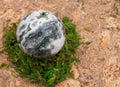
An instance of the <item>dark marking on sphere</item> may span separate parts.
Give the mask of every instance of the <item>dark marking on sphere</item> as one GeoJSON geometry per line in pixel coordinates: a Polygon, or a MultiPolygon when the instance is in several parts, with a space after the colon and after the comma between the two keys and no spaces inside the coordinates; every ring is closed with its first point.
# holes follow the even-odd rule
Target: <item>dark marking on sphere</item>
{"type": "Polygon", "coordinates": [[[24,23],[21,27],[20,25],[19,32],[25,28],[26,26],[24,23]]]}
{"type": "Polygon", "coordinates": [[[63,35],[65,35],[65,29],[64,29],[62,21],[58,18],[56,19],[60,22],[59,25],[59,27],[61,22],[62,26],[63,35]]]}
{"type": "Polygon", "coordinates": [[[23,39],[23,35],[25,34],[25,31],[23,32],[22,33],[19,37],[19,42],[18,40],[19,44],[23,39]]]}
{"type": "Polygon", "coordinates": [[[61,24],[61,21],[58,17],[57,19],[61,24]]]}
{"type": "Polygon", "coordinates": [[[31,30],[30,25],[29,23],[27,30],[26,29],[26,33],[31,30]]]}
{"type": "Polygon", "coordinates": [[[54,49],[54,45],[51,45],[51,49],[54,49]]]}
{"type": "Polygon", "coordinates": [[[30,13],[23,18],[23,20],[26,20],[28,16],[32,14],[32,12],[30,13]]]}
{"type": "Polygon", "coordinates": [[[62,27],[63,34],[65,37],[65,30],[63,26],[62,27]]]}
{"type": "Polygon", "coordinates": [[[32,30],[31,29],[29,24],[27,30],[23,31],[21,35],[19,37],[19,41],[20,43],[23,39],[23,36],[28,33],[28,31],[32,30]]]}
{"type": "Polygon", "coordinates": [[[54,39],[52,41],[56,40],[57,39],[61,38],[61,33],[58,28],[56,24],[56,26],[52,24],[51,25],[49,24],[44,23],[41,27],[40,27],[34,32],[30,34],[28,34],[30,35],[26,37],[24,42],[23,45],[26,49],[27,49],[28,53],[32,54],[33,56],[36,55],[40,56],[38,55],[42,56],[47,54],[51,54],[51,50],[54,49],[54,46],[51,47],[51,49],[47,49],[47,47],[51,42],[50,38],[51,39],[54,39]]]}
{"type": "Polygon", "coordinates": [[[42,12],[42,14],[41,12],[39,16],[37,16],[38,19],[43,18],[49,19],[48,18],[46,12],[42,12]]]}
{"type": "Polygon", "coordinates": [[[31,24],[35,27],[37,23],[37,21],[35,21],[31,24]]]}
{"type": "Polygon", "coordinates": [[[41,21],[39,21],[39,24],[41,24],[41,21]]]}
{"type": "Polygon", "coordinates": [[[30,21],[34,21],[36,19],[33,18],[31,19],[30,20],[30,21]]]}
{"type": "Polygon", "coordinates": [[[46,12],[42,12],[41,16],[42,14],[43,16],[46,15],[46,12]]]}
{"type": "Polygon", "coordinates": [[[33,55],[38,56],[50,55],[51,54],[51,50],[53,49],[47,49],[47,47],[49,44],[49,37],[45,37],[42,42],[35,47],[33,53],[32,51],[33,55]],[[45,49],[40,49],[43,48],[45,49]]]}
{"type": "Polygon", "coordinates": [[[51,49],[48,49],[44,50],[38,50],[35,52],[33,52],[33,56],[35,57],[39,57],[40,56],[44,57],[48,55],[51,55],[51,49]]]}

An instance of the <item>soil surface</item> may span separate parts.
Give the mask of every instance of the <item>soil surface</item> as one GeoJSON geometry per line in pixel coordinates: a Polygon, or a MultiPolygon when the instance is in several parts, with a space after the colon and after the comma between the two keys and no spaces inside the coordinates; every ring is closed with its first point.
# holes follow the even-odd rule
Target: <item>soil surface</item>
{"type": "MultiPolygon", "coordinates": [[[[71,18],[77,26],[77,31],[83,38],[83,40],[84,44],[80,45],[78,49],[77,48],[76,56],[80,57],[80,62],[74,63],[72,69],[70,70],[74,73],[75,79],[71,79],[69,78],[62,82],[57,84],[55,87],[120,87],[120,0],[0,0],[0,50],[2,50],[3,34],[3,28],[4,24],[14,22],[21,18],[25,15],[32,11],[37,10],[48,10],[58,14],[59,17],[67,16],[71,18]]],[[[12,68],[13,66],[9,61],[9,59],[6,52],[0,54],[0,64],[7,61],[10,66],[8,69],[4,68],[0,68],[0,87],[44,87],[39,83],[33,83],[35,84],[29,83],[29,81],[25,78],[21,78],[16,71],[12,68]]]]}

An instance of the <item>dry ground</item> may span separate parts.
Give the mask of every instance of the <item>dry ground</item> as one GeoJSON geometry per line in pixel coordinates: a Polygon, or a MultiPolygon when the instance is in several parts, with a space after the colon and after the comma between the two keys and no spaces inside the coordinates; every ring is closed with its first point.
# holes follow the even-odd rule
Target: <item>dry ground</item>
{"type": "MultiPolygon", "coordinates": [[[[7,23],[15,22],[17,20],[21,18],[29,12],[42,9],[51,11],[55,13],[58,13],[59,17],[67,16],[71,18],[75,23],[77,26],[77,32],[83,37],[84,37],[83,41],[88,43],[82,45],[77,49],[76,56],[79,56],[80,60],[80,62],[75,63],[72,68],[72,70],[75,76],[75,79],[66,79],[65,81],[58,84],[54,87],[120,87],[120,0],[0,0],[0,45],[2,48],[3,34],[3,25],[7,23]]],[[[0,63],[2,63],[6,61],[10,64],[10,68],[9,69],[5,69],[5,68],[0,69],[0,87],[42,87],[40,83],[33,84],[29,83],[27,79],[24,79],[18,76],[17,71],[16,73],[12,67],[12,64],[9,62],[7,54],[5,52],[1,54],[0,55],[0,63]]]]}

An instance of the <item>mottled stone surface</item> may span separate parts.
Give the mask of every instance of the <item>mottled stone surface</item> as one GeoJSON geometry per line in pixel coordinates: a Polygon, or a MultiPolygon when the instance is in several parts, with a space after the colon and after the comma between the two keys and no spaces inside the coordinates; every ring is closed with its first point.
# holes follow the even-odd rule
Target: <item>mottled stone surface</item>
{"type": "Polygon", "coordinates": [[[47,57],[53,55],[54,55],[60,51],[60,50],[63,46],[65,41],[64,30],[61,20],[55,16],[55,15],[48,11],[38,10],[39,11],[34,11],[30,13],[21,20],[18,26],[17,31],[17,40],[19,44],[19,45],[25,53],[31,56],[36,57],[47,57]]]}

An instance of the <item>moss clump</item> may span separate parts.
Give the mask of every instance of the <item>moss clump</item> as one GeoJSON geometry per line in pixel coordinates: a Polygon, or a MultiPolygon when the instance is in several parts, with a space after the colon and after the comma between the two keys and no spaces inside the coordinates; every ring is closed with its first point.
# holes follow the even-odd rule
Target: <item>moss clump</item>
{"type": "Polygon", "coordinates": [[[4,47],[6,51],[7,51],[10,58],[10,59],[15,66],[16,70],[19,71],[20,75],[28,78],[30,82],[36,82],[41,81],[44,85],[51,86],[55,85],[57,83],[62,81],[67,77],[71,77],[74,75],[70,72],[71,66],[71,65],[74,61],[78,60],[77,58],[72,56],[72,55],[75,51],[75,50],[80,44],[80,40],[79,36],[76,32],[76,27],[74,23],[67,17],[63,17],[63,19],[62,20],[65,28],[66,34],[66,40],[65,44],[63,48],[59,53],[54,56],[50,58],[42,59],[36,59],[29,56],[25,54],[24,53],[20,48],[18,45],[16,38],[16,29],[18,25],[18,21],[17,23],[12,23],[11,25],[7,26],[4,28],[5,32],[4,47]]]}
{"type": "Polygon", "coordinates": [[[0,68],[4,68],[2,67],[6,68],[9,68],[9,64],[6,62],[4,62],[0,64],[0,68]]]}

